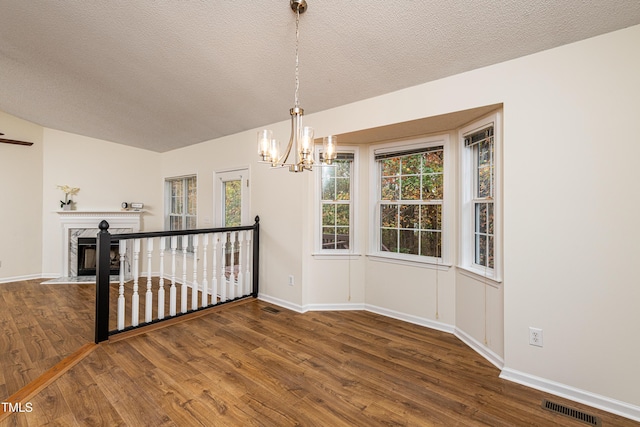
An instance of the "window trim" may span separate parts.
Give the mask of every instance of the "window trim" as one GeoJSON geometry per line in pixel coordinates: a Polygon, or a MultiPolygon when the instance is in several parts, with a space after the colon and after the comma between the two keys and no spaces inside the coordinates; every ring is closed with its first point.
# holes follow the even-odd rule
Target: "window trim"
{"type": "Polygon", "coordinates": [[[475,121],[459,129],[458,134],[460,154],[460,218],[459,259],[457,267],[463,269],[468,276],[495,286],[502,282],[503,252],[502,219],[502,112],[498,111],[475,121]],[[464,137],[491,125],[492,123],[494,127],[494,151],[493,155],[494,179],[493,208],[494,212],[494,254],[494,267],[492,268],[480,265],[475,263],[475,232],[474,188],[476,184],[474,151],[465,146],[464,137]]]}
{"type": "Polygon", "coordinates": [[[370,204],[369,231],[370,237],[367,255],[370,259],[407,265],[431,266],[438,269],[448,269],[452,264],[451,254],[452,244],[451,237],[453,233],[449,219],[449,213],[453,206],[452,202],[454,195],[452,176],[454,165],[450,143],[450,137],[448,133],[435,135],[408,140],[395,141],[378,144],[372,144],[370,148],[369,172],[370,180],[370,204]],[[381,179],[376,156],[382,154],[407,152],[429,147],[442,146],[444,155],[443,186],[444,191],[442,203],[441,230],[441,253],[439,258],[428,256],[403,254],[380,251],[380,204],[379,195],[381,191],[380,185],[381,179]]]}
{"type": "MultiPolygon", "coordinates": [[[[322,168],[327,166],[315,166],[315,171],[313,183],[314,191],[314,249],[312,255],[318,259],[329,259],[334,257],[341,258],[355,256],[359,256],[359,234],[355,228],[357,221],[359,209],[358,206],[358,192],[359,184],[358,180],[359,170],[360,147],[352,145],[340,145],[338,149],[338,154],[343,153],[353,155],[350,184],[350,200],[349,243],[349,249],[322,249],[322,242],[321,188],[322,178],[322,168]]],[[[316,151],[320,158],[322,151],[321,145],[316,151]]]]}

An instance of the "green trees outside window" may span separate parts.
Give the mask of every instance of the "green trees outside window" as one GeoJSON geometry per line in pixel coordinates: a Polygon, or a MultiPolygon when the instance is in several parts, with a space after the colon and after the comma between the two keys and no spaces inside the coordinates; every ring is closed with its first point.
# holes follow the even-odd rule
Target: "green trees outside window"
{"type": "Polygon", "coordinates": [[[379,215],[380,219],[380,234],[379,239],[381,251],[422,256],[440,257],[442,241],[442,207],[444,191],[443,184],[444,162],[444,146],[436,146],[405,153],[396,153],[376,156],[380,171],[379,215]]]}

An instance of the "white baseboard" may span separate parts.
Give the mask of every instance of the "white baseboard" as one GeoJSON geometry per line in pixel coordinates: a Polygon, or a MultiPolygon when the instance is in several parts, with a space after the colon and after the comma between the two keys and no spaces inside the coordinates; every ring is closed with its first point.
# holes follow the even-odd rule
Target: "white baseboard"
{"type": "Polygon", "coordinates": [[[454,335],[457,337],[468,346],[482,356],[499,369],[503,370],[504,364],[503,358],[475,339],[462,330],[455,328],[454,335]]]}
{"type": "Polygon", "coordinates": [[[408,322],[414,324],[449,333],[454,333],[454,326],[444,323],[404,313],[368,304],[365,305],[365,310],[388,317],[408,322]]]}
{"type": "Polygon", "coordinates": [[[365,309],[365,304],[361,303],[340,303],[336,304],[308,304],[304,306],[305,311],[356,311],[365,309]]]}
{"type": "Polygon", "coordinates": [[[45,277],[41,274],[34,274],[32,275],[14,276],[12,277],[0,278],[0,283],[7,283],[20,281],[38,279],[45,277]]]}
{"type": "Polygon", "coordinates": [[[283,300],[263,293],[258,293],[258,299],[259,299],[284,308],[300,313],[305,313],[307,310],[303,307],[299,305],[293,304],[288,301],[283,300]]]}
{"type": "Polygon", "coordinates": [[[500,374],[500,378],[558,396],[587,405],[640,422],[640,406],[637,406],[610,398],[546,379],[508,368],[504,368],[500,374]]]}

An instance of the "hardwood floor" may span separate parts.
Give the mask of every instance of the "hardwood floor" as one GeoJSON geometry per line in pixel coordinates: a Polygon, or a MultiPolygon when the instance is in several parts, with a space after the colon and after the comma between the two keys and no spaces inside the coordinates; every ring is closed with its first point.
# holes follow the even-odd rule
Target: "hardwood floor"
{"type": "MultiPolygon", "coordinates": [[[[604,426],[634,426],[638,423],[499,379],[499,371],[454,336],[367,312],[312,312],[300,314],[255,299],[218,308],[200,317],[98,346],[84,359],[30,400],[31,412],[12,413],[0,426],[83,426],[88,425],[159,426],[403,426],[445,425],[450,426],[584,426],[588,424],[542,410],[541,401],[546,398],[600,417],[604,426]]],[[[3,353],[17,332],[3,325],[3,353]]],[[[62,331],[78,331],[73,326],[62,331]]],[[[29,313],[18,310],[21,318],[29,313]]],[[[47,308],[55,313],[61,309],[47,308]]]]}
{"type": "Polygon", "coordinates": [[[94,330],[95,285],[41,285],[42,280],[29,280],[10,283],[0,284],[0,386],[0,399],[4,399],[18,391],[86,343],[93,342],[94,330]]]}

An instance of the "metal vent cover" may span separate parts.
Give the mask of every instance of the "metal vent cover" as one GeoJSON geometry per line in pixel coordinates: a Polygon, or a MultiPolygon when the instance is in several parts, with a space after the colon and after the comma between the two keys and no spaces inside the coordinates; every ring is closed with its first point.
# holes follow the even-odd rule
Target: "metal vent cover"
{"type": "Polygon", "coordinates": [[[598,417],[576,409],[554,402],[544,399],[542,402],[542,408],[558,414],[566,416],[576,420],[581,421],[590,425],[599,427],[602,426],[601,421],[598,417]]]}
{"type": "Polygon", "coordinates": [[[263,311],[275,314],[280,312],[281,311],[273,307],[269,306],[266,306],[262,308],[263,311]]]}

